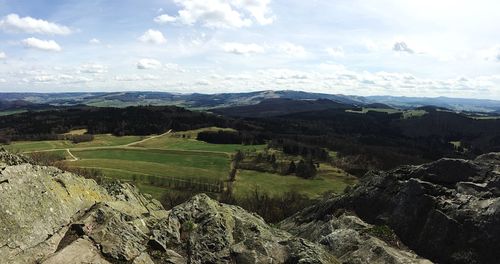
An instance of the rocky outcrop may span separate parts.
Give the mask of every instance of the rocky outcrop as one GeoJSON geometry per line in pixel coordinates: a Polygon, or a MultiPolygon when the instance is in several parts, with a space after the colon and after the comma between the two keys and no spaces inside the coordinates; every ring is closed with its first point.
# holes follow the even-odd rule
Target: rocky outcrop
{"type": "MultiPolygon", "coordinates": [[[[347,231],[341,231],[346,222],[358,222],[342,214],[346,210],[351,210],[364,220],[377,226],[389,225],[404,243],[420,255],[442,263],[497,263],[500,258],[500,201],[500,153],[491,153],[479,157],[472,161],[453,159],[442,159],[435,162],[418,166],[406,166],[387,172],[371,172],[364,176],[359,185],[342,196],[325,200],[303,211],[282,223],[282,227],[292,233],[325,245],[343,261],[345,246],[335,240],[347,234],[355,241],[360,235],[362,240],[367,241],[359,231],[365,228],[351,228],[347,224],[347,231]]],[[[393,254],[389,251],[382,254],[398,258],[398,254],[393,254]]],[[[413,260],[415,256],[406,256],[413,260]]],[[[371,248],[372,243],[367,242],[371,248]]],[[[363,251],[363,245],[359,250],[363,251]]],[[[365,252],[359,252],[365,256],[365,252]]]]}
{"type": "Polygon", "coordinates": [[[315,220],[308,222],[296,223],[293,218],[286,220],[281,223],[281,228],[287,230],[294,235],[305,238],[323,245],[343,263],[356,264],[369,264],[402,263],[429,264],[431,262],[418,256],[406,248],[399,240],[392,230],[386,226],[374,226],[366,223],[356,216],[343,210],[338,210],[335,215],[328,216],[320,220],[315,220]]]}
{"type": "Polygon", "coordinates": [[[338,263],[335,257],[322,246],[268,225],[260,217],[235,206],[225,205],[211,199],[205,195],[199,195],[169,211],[165,211],[159,202],[146,195],[141,195],[133,185],[119,183],[101,187],[93,181],[50,167],[35,166],[29,163],[29,159],[0,151],[0,249],[1,263],[125,263],[140,264],[163,263],[338,263]]]}
{"type": "Polygon", "coordinates": [[[0,151],[0,228],[0,254],[3,263],[125,263],[140,264],[163,263],[338,263],[337,255],[343,263],[417,263],[425,261],[403,248],[392,246],[376,237],[372,227],[354,216],[346,214],[326,222],[311,222],[298,228],[294,231],[300,238],[280,229],[270,227],[263,219],[236,206],[224,205],[204,195],[199,195],[169,211],[165,211],[159,202],[139,193],[136,188],[128,184],[113,184],[103,187],[90,180],[54,168],[31,165],[28,158],[0,151]]]}
{"type": "Polygon", "coordinates": [[[37,258],[37,254],[56,249],[59,239],[63,236],[71,222],[80,214],[97,202],[108,201],[112,200],[105,190],[92,181],[63,172],[55,168],[35,166],[24,162],[20,165],[6,166],[16,159],[12,157],[0,163],[0,255],[4,261],[34,262],[37,258]]]}
{"type": "Polygon", "coordinates": [[[188,202],[172,209],[167,218],[156,224],[153,228],[156,231],[152,237],[157,245],[165,249],[169,248],[200,263],[337,263],[335,258],[318,245],[303,239],[293,237],[288,233],[281,230],[269,227],[260,216],[249,213],[239,207],[222,204],[209,198],[205,195],[197,195],[188,202]]]}

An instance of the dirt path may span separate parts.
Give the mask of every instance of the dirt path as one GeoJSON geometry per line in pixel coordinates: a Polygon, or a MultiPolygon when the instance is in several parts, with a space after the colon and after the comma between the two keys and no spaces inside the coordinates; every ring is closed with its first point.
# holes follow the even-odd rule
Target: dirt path
{"type": "Polygon", "coordinates": [[[70,149],[68,148],[56,148],[44,150],[32,151],[24,152],[22,153],[45,152],[62,151],[66,151],[71,159],[68,159],[68,161],[78,161],[79,158],[72,154],[71,150],[75,151],[92,150],[117,149],[136,149],[134,150],[140,149],[157,150],[177,152],[194,153],[222,154],[230,156],[232,154],[225,152],[216,151],[198,150],[185,150],[179,149],[157,148],[144,148],[139,146],[135,146],[135,145],[146,142],[146,141],[161,137],[166,135],[172,133],[172,129],[162,134],[148,137],[144,139],[126,144],[121,145],[109,146],[82,147],[75,147],[70,149]]]}
{"type": "MultiPolygon", "coordinates": [[[[75,147],[70,149],[73,150],[79,151],[83,150],[92,150],[107,149],[111,149],[118,148],[116,149],[129,148],[134,148],[133,145],[145,142],[149,140],[163,136],[168,134],[172,132],[172,130],[170,130],[165,133],[158,135],[148,137],[144,139],[126,144],[120,145],[110,146],[106,146],[84,147],[75,147]]],[[[69,148],[54,148],[50,149],[31,151],[27,151],[22,153],[44,152],[60,151],[62,150],[67,151],[70,156],[74,159],[79,160],[71,153],[69,148]]],[[[55,145],[50,145],[53,146],[55,145]]]]}
{"type": "Polygon", "coordinates": [[[171,133],[172,131],[172,129],[171,129],[166,132],[162,134],[145,138],[145,139],[138,141],[129,143],[129,144],[122,145],[119,147],[129,147],[138,144],[143,143],[152,139],[158,138],[166,135],[171,133]]]}
{"type": "Polygon", "coordinates": [[[71,158],[72,159],[68,159],[68,161],[78,161],[79,159],[71,153],[70,149],[66,149],[66,151],[71,158]]]}

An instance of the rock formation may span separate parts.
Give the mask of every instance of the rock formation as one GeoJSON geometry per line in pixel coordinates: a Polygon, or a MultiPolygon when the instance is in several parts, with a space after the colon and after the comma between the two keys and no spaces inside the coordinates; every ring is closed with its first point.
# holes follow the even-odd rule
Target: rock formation
{"type": "Polygon", "coordinates": [[[164,263],[338,263],[335,257],[319,245],[267,225],[261,217],[247,212],[239,207],[222,204],[203,194],[195,196],[191,200],[166,212],[159,202],[146,195],[141,195],[136,188],[128,184],[112,184],[105,187],[98,186],[95,182],[55,168],[31,165],[28,159],[4,152],[0,152],[0,241],[0,254],[3,263],[131,263],[135,264],[164,263]]]}
{"type": "Polygon", "coordinates": [[[2,263],[125,263],[140,264],[163,263],[409,263],[431,263],[426,259],[418,256],[411,249],[432,260],[444,263],[494,263],[499,257],[500,219],[499,214],[500,154],[488,154],[471,161],[444,159],[420,166],[407,166],[388,172],[373,172],[366,175],[358,186],[341,196],[325,200],[285,220],[278,227],[267,225],[262,218],[239,207],[222,204],[202,194],[168,211],[148,195],[141,195],[133,185],[117,183],[100,186],[93,181],[52,167],[33,165],[28,158],[0,151],[0,254],[2,263]]]}
{"type": "Polygon", "coordinates": [[[284,221],[281,226],[289,232],[318,242],[335,250],[331,251],[342,259],[343,248],[338,242],[332,246],[330,235],[339,232],[337,227],[339,219],[334,216],[346,210],[354,212],[365,221],[379,226],[388,225],[406,245],[421,255],[440,263],[498,263],[500,256],[500,153],[493,153],[480,156],[473,161],[454,159],[443,159],[419,166],[406,166],[387,172],[372,172],[365,175],[358,186],[341,196],[325,200],[284,221]],[[325,226],[327,230],[312,235],[311,226],[325,226]]]}

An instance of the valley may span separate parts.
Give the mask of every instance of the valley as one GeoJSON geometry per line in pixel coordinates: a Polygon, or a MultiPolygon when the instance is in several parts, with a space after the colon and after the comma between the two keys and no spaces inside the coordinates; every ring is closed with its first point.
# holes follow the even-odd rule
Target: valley
{"type": "MultiPolygon", "coordinates": [[[[160,135],[142,136],[125,136],[119,137],[107,134],[95,135],[92,141],[75,144],[65,140],[29,141],[18,141],[4,147],[9,150],[26,154],[35,153],[49,153],[59,157],[64,166],[99,170],[107,180],[119,180],[136,184],[145,193],[149,193],[158,199],[177,182],[191,182],[216,186],[218,190],[223,191],[218,186],[226,181],[230,168],[231,156],[238,150],[245,152],[263,151],[267,145],[218,144],[212,144],[196,140],[197,134],[202,131],[218,131],[220,128],[212,127],[203,129],[175,132],[168,132],[160,135]]],[[[256,189],[269,194],[279,196],[291,191],[301,193],[311,198],[318,198],[324,193],[331,191],[341,193],[345,187],[352,185],[357,181],[355,177],[325,163],[320,165],[317,178],[311,180],[289,175],[285,176],[276,174],[243,169],[238,171],[234,188],[235,196],[242,196],[247,195],[256,189]]]]}
{"type": "MultiPolygon", "coordinates": [[[[487,263],[497,256],[486,249],[498,236],[490,238],[484,234],[491,231],[497,234],[497,220],[483,216],[487,213],[498,214],[498,154],[486,154],[500,151],[500,120],[494,112],[469,112],[428,105],[424,106],[401,107],[380,103],[356,102],[341,96],[308,99],[274,98],[253,99],[251,104],[219,104],[205,97],[199,94],[198,110],[169,105],[150,105],[128,106],[136,100],[125,93],[117,97],[130,102],[122,104],[114,98],[117,107],[73,106],[32,106],[33,110],[5,109],[17,111],[0,117],[0,161],[10,166],[0,176],[7,175],[8,179],[0,181],[0,188],[15,186],[24,196],[31,195],[30,186],[48,188],[49,203],[59,204],[80,199],[99,202],[86,211],[97,216],[96,221],[87,227],[100,226],[101,217],[114,220],[110,235],[122,234],[118,229],[127,228],[141,221],[159,221],[148,232],[148,255],[160,264],[167,255],[165,238],[156,235],[172,228],[164,226],[176,222],[164,215],[188,216],[178,231],[185,235],[185,226],[192,226],[202,240],[227,235],[227,228],[235,228],[243,232],[288,232],[286,236],[308,242],[307,250],[299,246],[300,255],[313,249],[322,253],[312,254],[321,263],[350,263],[361,256],[363,264],[377,258],[376,263],[429,263],[428,259],[439,262],[468,263],[477,260],[487,263]],[[215,219],[213,215],[224,216],[208,230],[195,228],[215,219]],[[156,209],[131,217],[129,209],[145,207],[156,209]],[[17,171],[21,171],[29,186],[15,180],[17,171]],[[432,239],[446,254],[434,250],[427,240],[432,239]],[[467,200],[465,209],[456,209],[465,196],[467,200]],[[241,221],[250,221],[249,226],[240,226],[241,221]],[[445,242],[459,240],[462,245],[445,242]],[[443,198],[452,205],[441,204],[443,198]],[[338,243],[354,246],[337,247],[338,243]],[[413,236],[424,237],[415,241],[413,236]]],[[[204,247],[219,242],[189,242],[176,250],[185,255],[192,251],[183,251],[187,246],[204,247]]],[[[115,240],[129,239],[129,234],[142,241],[141,235],[128,230],[115,240]]],[[[102,253],[114,263],[117,258],[131,259],[136,255],[119,254],[112,258],[102,253]]],[[[43,204],[37,210],[50,215],[55,206],[47,207],[43,204]]],[[[200,248],[198,259],[204,259],[211,254],[200,248]]],[[[54,250],[51,256],[65,258],[67,253],[54,250]]],[[[242,95],[225,95],[226,100],[237,100],[242,95]]],[[[144,250],[141,242],[133,246],[134,250],[144,250]]],[[[291,93],[302,98],[315,94],[291,93]]],[[[89,231],[88,235],[98,239],[100,234],[89,231]]],[[[269,244],[265,238],[258,238],[255,242],[269,244]]],[[[102,247],[101,242],[88,242],[92,245],[102,247]]],[[[74,236],[71,228],[64,237],[74,236]]],[[[14,190],[5,194],[14,198],[14,190]]],[[[47,201],[42,197],[32,202],[47,201]]]]}
{"type": "Polygon", "coordinates": [[[500,1],[402,1],[396,0],[370,1],[202,0],[108,1],[0,0],[0,264],[435,264],[500,264],[500,37],[498,33],[500,1]]]}

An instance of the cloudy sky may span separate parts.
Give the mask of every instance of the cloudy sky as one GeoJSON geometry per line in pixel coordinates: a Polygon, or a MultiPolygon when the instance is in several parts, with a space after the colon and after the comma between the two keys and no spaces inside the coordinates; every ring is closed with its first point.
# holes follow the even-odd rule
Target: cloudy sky
{"type": "Polygon", "coordinates": [[[39,92],[151,90],[157,91],[206,93],[288,89],[320,92],[366,95],[443,96],[500,99],[500,1],[490,0],[234,0],[0,0],[0,92],[24,91],[39,92]]]}

